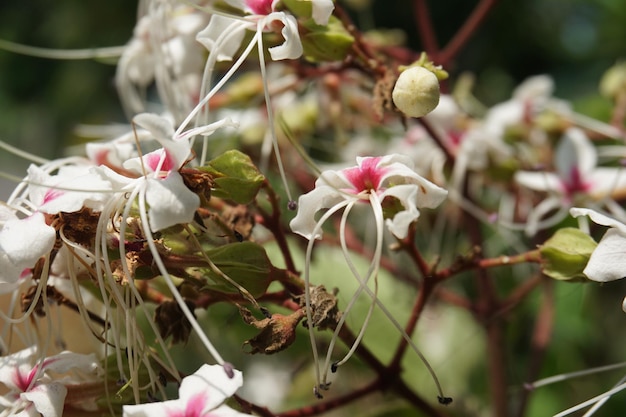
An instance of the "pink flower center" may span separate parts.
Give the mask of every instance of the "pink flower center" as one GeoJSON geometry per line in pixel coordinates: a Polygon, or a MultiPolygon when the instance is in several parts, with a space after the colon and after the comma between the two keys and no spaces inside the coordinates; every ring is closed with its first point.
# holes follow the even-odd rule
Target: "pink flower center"
{"type": "Polygon", "coordinates": [[[382,178],[386,172],[386,170],[378,167],[381,157],[367,157],[362,160],[359,166],[343,170],[343,172],[348,181],[353,184],[355,193],[368,192],[372,190],[379,191],[382,178]]]}
{"type": "Polygon", "coordinates": [[[163,150],[153,152],[146,155],[145,161],[149,168],[153,171],[157,171],[159,164],[165,152],[165,157],[163,162],[160,167],[159,171],[165,171],[169,172],[178,168],[176,162],[166,150],[162,149],[163,150]]]}
{"type": "Polygon", "coordinates": [[[167,410],[170,412],[167,414],[171,417],[210,417],[210,414],[203,414],[203,410],[208,399],[204,393],[199,393],[190,397],[184,405],[184,410],[167,410]]]}
{"type": "Polygon", "coordinates": [[[251,9],[254,14],[261,15],[269,15],[272,11],[272,6],[273,0],[246,0],[246,5],[251,9]]]}
{"type": "Polygon", "coordinates": [[[578,168],[579,167],[572,167],[569,177],[565,180],[563,180],[563,184],[568,195],[573,194],[577,192],[586,192],[590,189],[590,184],[584,181],[578,168]]]}

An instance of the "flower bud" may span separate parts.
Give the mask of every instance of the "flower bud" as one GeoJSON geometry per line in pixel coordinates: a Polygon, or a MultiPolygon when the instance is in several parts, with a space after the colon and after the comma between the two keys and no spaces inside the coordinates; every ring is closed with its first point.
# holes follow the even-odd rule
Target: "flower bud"
{"type": "Polygon", "coordinates": [[[434,73],[423,67],[419,66],[406,68],[399,76],[394,87],[392,94],[392,98],[396,107],[407,116],[418,118],[426,115],[436,108],[439,102],[440,94],[439,82],[437,77],[434,73]]]}

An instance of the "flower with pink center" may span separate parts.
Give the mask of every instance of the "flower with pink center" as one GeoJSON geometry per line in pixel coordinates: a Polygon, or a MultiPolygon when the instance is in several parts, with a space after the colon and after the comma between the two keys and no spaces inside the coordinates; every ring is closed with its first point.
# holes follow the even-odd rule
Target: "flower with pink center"
{"type": "Polygon", "coordinates": [[[84,381],[94,381],[98,376],[101,370],[93,354],[88,355],[78,354],[66,351],[59,354],[38,361],[37,348],[31,347],[11,355],[0,357],[0,384],[4,385],[3,394],[0,398],[0,405],[1,415],[42,415],[46,417],[56,417],[62,415],[68,387],[84,381]]]}
{"type": "Polygon", "coordinates": [[[583,131],[577,128],[568,128],[558,145],[555,152],[554,161],[556,172],[543,172],[520,171],[515,174],[515,182],[529,189],[548,193],[547,198],[537,205],[528,217],[526,230],[527,234],[532,235],[538,230],[557,223],[563,219],[574,202],[578,203],[593,204],[597,202],[605,202],[625,192],[626,188],[626,173],[622,167],[597,167],[597,151],[583,131]],[[554,210],[558,210],[556,214],[546,219],[543,217],[554,210]]]}
{"type": "Polygon", "coordinates": [[[371,195],[376,194],[379,204],[387,197],[397,199],[404,209],[396,213],[393,217],[385,220],[388,228],[399,239],[407,236],[409,225],[420,216],[419,208],[435,208],[447,197],[447,191],[441,188],[419,175],[412,169],[413,163],[407,156],[395,154],[381,157],[357,157],[357,166],[338,171],[324,171],[316,181],[314,190],[300,197],[297,216],[289,223],[292,230],[308,239],[314,238],[319,239],[322,235],[321,229],[315,219],[315,215],[319,210],[343,206],[362,200],[372,202],[371,195]]]}
{"type": "Polygon", "coordinates": [[[420,215],[419,208],[434,208],[441,204],[447,195],[446,191],[417,174],[413,169],[412,161],[404,155],[394,154],[380,157],[357,157],[357,166],[337,171],[331,170],[323,172],[317,180],[313,190],[299,198],[297,214],[290,224],[291,229],[309,240],[306,253],[304,274],[305,288],[305,304],[308,322],[312,324],[311,302],[309,280],[311,258],[314,241],[322,237],[322,226],[334,213],[343,210],[339,233],[339,237],[344,257],[355,279],[359,282],[359,286],[345,309],[335,329],[334,336],[330,343],[323,368],[318,366],[318,353],[312,326],[308,327],[314,359],[317,383],[313,391],[321,398],[320,389],[328,389],[327,375],[329,369],[334,372],[341,365],[346,362],[356,349],[367,327],[367,323],[374,307],[378,305],[401,334],[410,341],[403,329],[377,298],[378,284],[372,291],[367,284],[371,279],[376,283],[382,254],[384,225],[398,238],[406,238],[409,227],[420,215]],[[375,245],[372,258],[367,271],[360,271],[356,268],[347,245],[345,229],[349,213],[355,206],[370,206],[374,219],[372,229],[375,229],[375,245]],[[372,301],[361,330],[349,352],[342,360],[330,363],[335,341],[352,307],[363,291],[368,294],[372,301]],[[391,200],[392,213],[385,218],[383,211],[383,203],[387,199],[391,200]],[[317,211],[329,209],[316,221],[317,211]]]}
{"type": "Polygon", "coordinates": [[[235,370],[231,378],[222,366],[216,365],[204,365],[193,374],[184,378],[179,388],[179,399],[161,402],[123,406],[123,417],[231,417],[245,417],[249,415],[237,411],[223,404],[225,400],[232,396],[243,384],[242,372],[235,370]]]}
{"type": "MultiPolygon", "coordinates": [[[[247,14],[241,19],[216,14],[212,16],[208,26],[198,34],[197,40],[207,48],[218,61],[231,60],[239,49],[244,38],[246,30],[254,30],[256,34],[250,44],[257,43],[262,46],[261,33],[271,27],[273,23],[278,22],[282,25],[281,33],[284,40],[283,44],[269,48],[269,52],[273,60],[296,59],[302,55],[303,49],[300,39],[297,20],[294,16],[282,11],[275,11],[279,0],[225,0],[229,5],[247,14]]],[[[318,25],[326,25],[334,8],[333,0],[312,0],[312,17],[318,25]]]]}
{"type": "Polygon", "coordinates": [[[125,161],[122,165],[125,170],[136,172],[142,176],[138,178],[134,178],[121,175],[106,166],[99,167],[100,174],[114,184],[116,190],[126,192],[137,191],[144,196],[149,207],[148,214],[151,230],[156,231],[161,230],[176,224],[187,223],[191,222],[200,202],[199,197],[185,186],[183,179],[178,171],[191,158],[191,137],[197,135],[208,136],[221,127],[235,125],[227,119],[176,134],[171,121],[164,117],[147,113],[143,113],[136,116],[133,120],[135,124],[148,131],[151,137],[157,140],[162,147],[141,157],[132,158],[125,161]]]}

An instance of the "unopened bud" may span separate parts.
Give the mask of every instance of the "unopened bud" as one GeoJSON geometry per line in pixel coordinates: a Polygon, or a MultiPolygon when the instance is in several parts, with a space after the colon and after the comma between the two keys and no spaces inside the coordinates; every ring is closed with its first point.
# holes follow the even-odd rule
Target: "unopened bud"
{"type": "Polygon", "coordinates": [[[408,116],[416,118],[423,117],[435,109],[439,102],[440,94],[439,80],[435,74],[427,69],[420,66],[406,68],[399,76],[392,93],[392,98],[395,105],[401,112],[408,116]]]}

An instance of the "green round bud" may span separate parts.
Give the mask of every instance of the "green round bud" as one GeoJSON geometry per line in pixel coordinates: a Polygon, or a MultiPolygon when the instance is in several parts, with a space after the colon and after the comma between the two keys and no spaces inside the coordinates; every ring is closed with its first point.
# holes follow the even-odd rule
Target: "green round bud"
{"type": "Polygon", "coordinates": [[[418,118],[426,115],[436,108],[439,102],[440,94],[440,88],[437,76],[432,72],[425,68],[418,66],[406,68],[399,76],[394,87],[392,94],[392,98],[396,107],[407,116],[418,118]]]}

